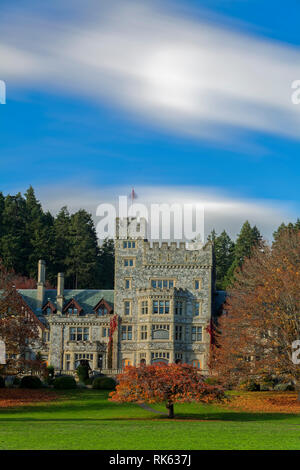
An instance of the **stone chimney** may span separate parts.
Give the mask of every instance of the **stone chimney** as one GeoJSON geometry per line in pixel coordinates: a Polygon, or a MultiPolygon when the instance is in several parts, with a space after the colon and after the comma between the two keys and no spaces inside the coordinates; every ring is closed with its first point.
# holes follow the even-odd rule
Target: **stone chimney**
{"type": "Polygon", "coordinates": [[[58,273],[57,288],[57,310],[58,314],[62,314],[64,301],[64,273],[58,273]]]}
{"type": "Polygon", "coordinates": [[[46,268],[46,264],[44,260],[39,260],[38,263],[38,274],[37,291],[37,295],[38,307],[40,310],[43,306],[45,301],[45,286],[46,268]]]}

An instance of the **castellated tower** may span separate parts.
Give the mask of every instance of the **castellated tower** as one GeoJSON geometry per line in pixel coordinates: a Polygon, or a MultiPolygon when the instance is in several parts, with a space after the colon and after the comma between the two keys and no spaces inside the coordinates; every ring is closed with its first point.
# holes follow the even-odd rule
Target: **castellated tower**
{"type": "Polygon", "coordinates": [[[206,372],[210,341],[208,330],[212,312],[212,281],[213,265],[212,244],[203,245],[198,243],[175,243],[151,243],[146,240],[146,221],[131,219],[117,219],[115,250],[115,286],[114,291],[115,311],[121,318],[118,352],[118,361],[120,365],[144,363],[148,364],[160,362],[170,363],[178,361],[190,363],[206,372]]]}

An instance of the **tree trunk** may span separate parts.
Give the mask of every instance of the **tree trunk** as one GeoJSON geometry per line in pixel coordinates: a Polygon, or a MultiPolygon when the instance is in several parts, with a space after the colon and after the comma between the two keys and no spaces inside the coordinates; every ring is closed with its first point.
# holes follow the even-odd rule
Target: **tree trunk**
{"type": "Polygon", "coordinates": [[[174,407],[173,403],[169,402],[166,405],[167,410],[168,408],[168,417],[169,419],[173,419],[174,417],[174,407]]]}

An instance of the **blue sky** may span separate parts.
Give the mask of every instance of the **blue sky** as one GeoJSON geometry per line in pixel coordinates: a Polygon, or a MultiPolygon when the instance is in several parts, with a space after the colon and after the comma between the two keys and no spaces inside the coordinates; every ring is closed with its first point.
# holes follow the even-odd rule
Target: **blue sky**
{"type": "Polygon", "coordinates": [[[227,202],[228,218],[222,205],[208,217],[211,224],[234,233],[242,220],[248,218],[259,226],[267,237],[282,220],[293,220],[300,215],[299,176],[300,172],[299,151],[300,106],[291,103],[291,82],[300,78],[299,22],[300,6],[299,1],[227,0],[160,2],[53,1],[46,7],[42,2],[1,0],[3,23],[0,45],[0,78],[7,83],[7,104],[0,106],[0,188],[4,193],[22,191],[32,183],[44,205],[54,211],[66,203],[76,208],[81,205],[94,212],[99,201],[112,199],[136,186],[139,196],[157,199],[162,192],[168,192],[169,201],[180,200],[189,190],[192,198],[227,202]]]}

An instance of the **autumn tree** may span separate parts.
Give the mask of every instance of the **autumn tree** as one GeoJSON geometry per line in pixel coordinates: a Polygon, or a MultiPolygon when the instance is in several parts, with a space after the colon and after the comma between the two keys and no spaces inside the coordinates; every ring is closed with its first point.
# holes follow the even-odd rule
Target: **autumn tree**
{"type": "Polygon", "coordinates": [[[31,368],[31,361],[25,356],[32,345],[37,343],[39,339],[39,323],[36,317],[27,308],[21,296],[18,292],[13,282],[14,278],[14,272],[6,269],[0,260],[0,337],[5,343],[8,360],[5,369],[10,371],[21,372],[27,368],[31,368]]]}
{"type": "Polygon", "coordinates": [[[206,383],[205,379],[196,368],[186,364],[171,364],[169,365],[143,365],[139,367],[129,366],[125,368],[124,372],[118,375],[118,383],[115,391],[110,393],[110,400],[115,402],[160,403],[165,403],[168,410],[168,418],[174,418],[174,403],[197,402],[210,403],[214,401],[222,401],[224,397],[223,387],[206,383]]]}
{"type": "Polygon", "coordinates": [[[235,280],[229,291],[225,307],[226,314],[221,317],[216,335],[216,341],[211,360],[211,366],[221,379],[228,383],[236,384],[243,379],[252,379],[262,378],[268,375],[275,375],[279,378],[292,380],[298,389],[300,389],[300,365],[293,363],[293,341],[300,339],[300,232],[285,230],[278,236],[272,247],[262,243],[253,252],[251,257],[245,260],[243,266],[235,272],[235,280]]]}

